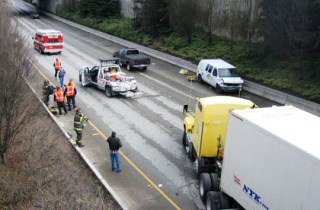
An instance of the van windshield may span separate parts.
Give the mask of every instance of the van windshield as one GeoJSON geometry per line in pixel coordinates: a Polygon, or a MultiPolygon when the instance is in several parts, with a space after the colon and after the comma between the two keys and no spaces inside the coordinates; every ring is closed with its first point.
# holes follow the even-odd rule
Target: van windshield
{"type": "Polygon", "coordinates": [[[219,69],[219,77],[239,77],[239,75],[235,73],[235,70],[237,69],[219,69]]]}

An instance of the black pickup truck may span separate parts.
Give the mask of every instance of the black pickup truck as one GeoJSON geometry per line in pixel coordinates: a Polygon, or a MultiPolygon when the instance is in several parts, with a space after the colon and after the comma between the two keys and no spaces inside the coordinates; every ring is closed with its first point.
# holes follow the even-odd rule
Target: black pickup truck
{"type": "Polygon", "coordinates": [[[120,64],[121,66],[125,66],[128,71],[132,70],[134,68],[140,69],[144,71],[145,71],[150,64],[151,63],[151,59],[150,58],[146,56],[141,54],[139,50],[132,48],[123,48],[113,53],[113,57],[119,58],[120,60],[120,64]]]}

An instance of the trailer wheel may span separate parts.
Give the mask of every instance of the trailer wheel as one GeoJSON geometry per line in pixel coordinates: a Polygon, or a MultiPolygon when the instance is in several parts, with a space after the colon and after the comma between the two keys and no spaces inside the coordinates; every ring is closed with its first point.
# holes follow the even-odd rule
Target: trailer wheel
{"type": "Polygon", "coordinates": [[[106,96],[110,98],[113,96],[113,92],[111,88],[112,87],[107,86],[105,90],[106,96]]]}
{"type": "Polygon", "coordinates": [[[217,174],[215,173],[210,173],[211,183],[211,190],[214,191],[219,191],[220,185],[219,179],[217,174]]]}
{"type": "Polygon", "coordinates": [[[211,191],[207,193],[206,200],[206,210],[216,210],[220,209],[220,201],[218,193],[214,191],[211,191]]]}
{"type": "Polygon", "coordinates": [[[188,156],[193,163],[196,159],[194,154],[194,150],[192,142],[189,141],[188,144],[188,148],[189,148],[188,152],[188,156]]]}
{"type": "Polygon", "coordinates": [[[227,209],[231,208],[230,204],[230,200],[228,196],[224,193],[220,191],[218,193],[220,201],[220,208],[223,209],[227,209]]]}
{"type": "Polygon", "coordinates": [[[200,197],[203,202],[205,202],[206,198],[208,192],[211,191],[211,182],[210,175],[207,173],[202,173],[200,177],[199,191],[200,197]]]}
{"type": "Polygon", "coordinates": [[[182,143],[185,148],[187,146],[186,139],[186,130],[184,129],[182,140],[182,143]]]}

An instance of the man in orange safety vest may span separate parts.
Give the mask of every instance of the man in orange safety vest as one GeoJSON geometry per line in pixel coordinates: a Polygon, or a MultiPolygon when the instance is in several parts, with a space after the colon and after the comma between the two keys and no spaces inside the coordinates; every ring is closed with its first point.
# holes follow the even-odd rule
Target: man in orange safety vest
{"type": "Polygon", "coordinates": [[[68,110],[71,111],[71,103],[72,101],[73,109],[77,108],[76,107],[75,102],[75,97],[77,93],[77,91],[74,85],[74,82],[71,78],[68,84],[65,89],[64,94],[65,94],[67,98],[68,110]]]}
{"type": "Polygon", "coordinates": [[[59,114],[62,115],[61,107],[62,109],[63,107],[65,114],[67,114],[67,110],[65,106],[64,99],[64,95],[63,88],[61,87],[57,87],[54,93],[55,101],[57,102],[58,110],[59,110],[59,114]]]}
{"type": "Polygon", "coordinates": [[[55,78],[57,78],[57,74],[61,67],[61,63],[57,57],[56,60],[53,65],[55,68],[55,78]]]}

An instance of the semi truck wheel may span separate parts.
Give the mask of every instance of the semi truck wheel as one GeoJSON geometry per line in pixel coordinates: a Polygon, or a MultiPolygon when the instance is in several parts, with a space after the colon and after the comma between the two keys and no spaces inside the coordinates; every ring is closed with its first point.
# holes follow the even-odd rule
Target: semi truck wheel
{"type": "Polygon", "coordinates": [[[211,189],[211,182],[210,175],[207,173],[202,173],[200,177],[199,191],[200,197],[203,202],[205,202],[207,194],[211,189]]]}
{"type": "Polygon", "coordinates": [[[188,152],[188,156],[193,163],[196,159],[194,154],[194,150],[192,142],[188,142],[188,148],[189,148],[188,152]]]}
{"type": "Polygon", "coordinates": [[[229,197],[224,193],[220,191],[218,193],[220,201],[220,208],[223,209],[227,209],[231,208],[230,201],[229,197]]]}
{"type": "Polygon", "coordinates": [[[218,193],[214,191],[211,191],[207,193],[206,200],[206,210],[217,210],[221,208],[220,205],[220,201],[218,193]]]}
{"type": "Polygon", "coordinates": [[[197,170],[197,174],[200,178],[200,175],[203,173],[204,169],[203,171],[204,162],[204,158],[200,159],[201,160],[198,159],[197,170]]]}
{"type": "Polygon", "coordinates": [[[186,130],[184,129],[182,140],[182,143],[185,148],[187,146],[186,139],[186,130]]]}
{"type": "Polygon", "coordinates": [[[215,173],[210,173],[211,183],[211,190],[214,191],[219,191],[220,187],[220,181],[217,174],[215,173]]]}

